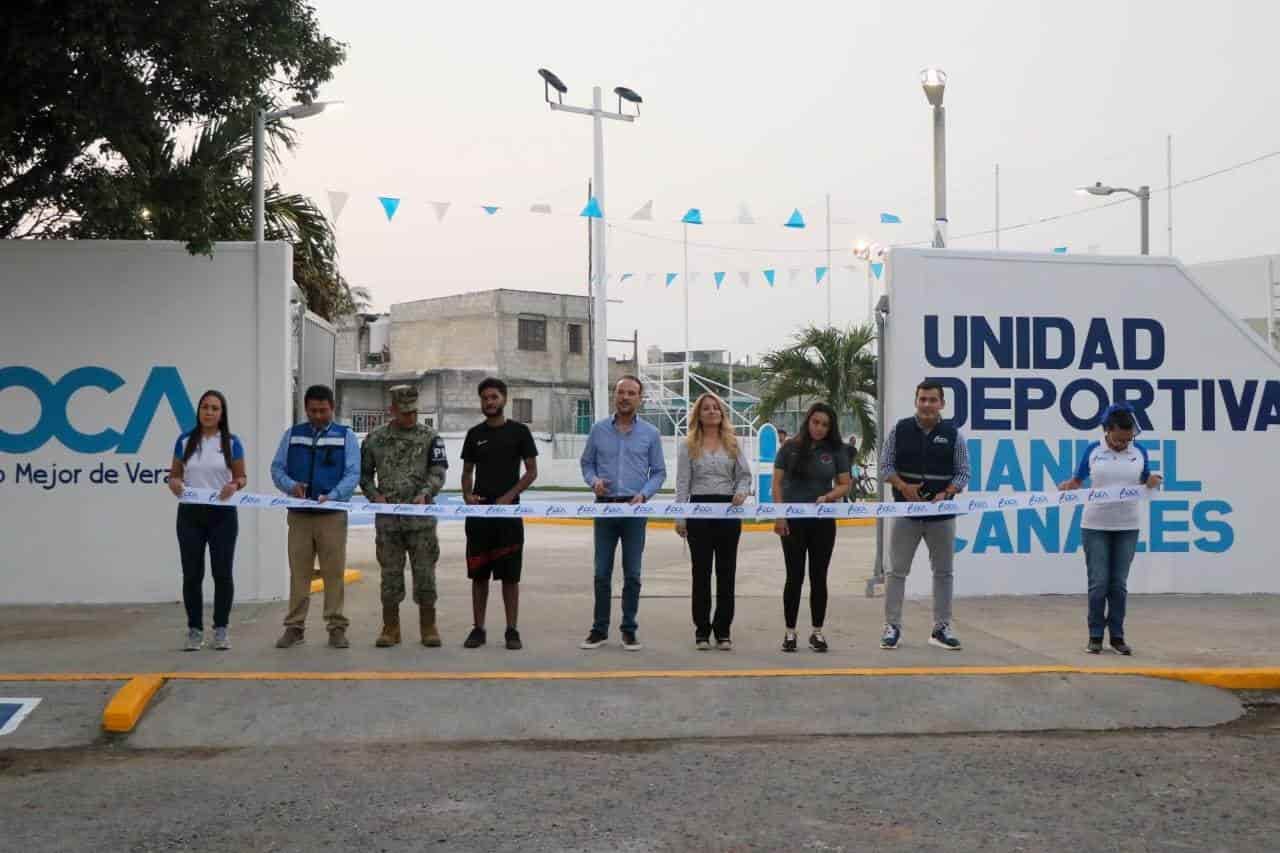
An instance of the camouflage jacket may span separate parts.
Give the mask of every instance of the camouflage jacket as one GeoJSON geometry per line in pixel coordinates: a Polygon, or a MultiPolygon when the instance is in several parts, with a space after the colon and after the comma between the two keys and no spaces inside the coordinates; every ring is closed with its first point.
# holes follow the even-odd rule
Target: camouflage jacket
{"type": "Polygon", "coordinates": [[[420,424],[406,430],[389,423],[375,429],[366,436],[361,451],[360,487],[365,496],[371,500],[375,494],[381,494],[390,503],[410,503],[420,497],[434,497],[444,486],[447,464],[444,441],[428,426],[420,424]]]}

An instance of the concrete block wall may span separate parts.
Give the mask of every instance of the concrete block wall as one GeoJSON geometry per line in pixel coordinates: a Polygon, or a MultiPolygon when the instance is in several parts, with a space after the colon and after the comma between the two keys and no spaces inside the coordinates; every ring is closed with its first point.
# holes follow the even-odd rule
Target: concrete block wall
{"type": "Polygon", "coordinates": [[[429,370],[443,368],[460,368],[498,364],[495,328],[497,291],[488,291],[391,305],[391,370],[429,370]]]}

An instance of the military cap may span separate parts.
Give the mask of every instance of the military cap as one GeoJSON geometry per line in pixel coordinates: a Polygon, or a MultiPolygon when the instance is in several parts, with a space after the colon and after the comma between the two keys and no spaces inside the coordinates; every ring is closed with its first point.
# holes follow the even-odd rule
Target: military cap
{"type": "Polygon", "coordinates": [[[416,412],[418,408],[418,388],[412,385],[399,385],[390,388],[391,402],[402,412],[416,412]]]}

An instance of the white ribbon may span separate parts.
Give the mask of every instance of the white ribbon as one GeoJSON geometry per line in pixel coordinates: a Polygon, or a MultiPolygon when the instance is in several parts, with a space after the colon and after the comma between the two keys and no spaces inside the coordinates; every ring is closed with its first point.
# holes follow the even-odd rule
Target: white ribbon
{"type": "Polygon", "coordinates": [[[269,509],[319,509],[413,517],[456,518],[580,518],[735,519],[772,520],[796,518],[888,518],[970,514],[1137,501],[1149,490],[1144,486],[1128,486],[1104,489],[1084,489],[1056,492],[1027,492],[1009,495],[989,494],[934,502],[848,503],[760,503],[738,506],[727,503],[693,503],[656,500],[644,503],[536,502],[508,505],[352,503],[335,501],[319,502],[306,499],[238,492],[226,501],[218,501],[216,490],[187,488],[179,499],[181,503],[269,509]]]}

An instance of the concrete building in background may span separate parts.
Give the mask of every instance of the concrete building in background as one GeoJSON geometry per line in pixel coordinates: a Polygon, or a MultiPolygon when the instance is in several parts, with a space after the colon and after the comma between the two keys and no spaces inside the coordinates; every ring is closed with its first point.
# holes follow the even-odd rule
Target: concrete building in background
{"type": "MultiPolygon", "coordinates": [[[[549,436],[586,433],[591,423],[589,371],[589,300],[583,296],[501,289],[394,304],[388,314],[360,314],[339,322],[337,391],[339,419],[362,434],[386,420],[390,386],[403,383],[419,386],[420,419],[446,434],[464,432],[478,420],[476,384],[487,375],[500,376],[509,386],[507,415],[549,436]]],[[[610,360],[611,378],[635,370],[633,362],[610,360]]]]}

